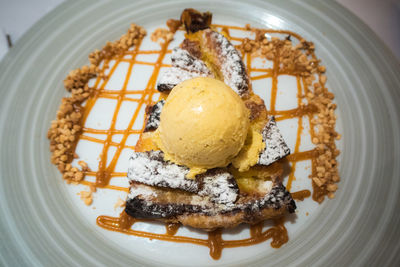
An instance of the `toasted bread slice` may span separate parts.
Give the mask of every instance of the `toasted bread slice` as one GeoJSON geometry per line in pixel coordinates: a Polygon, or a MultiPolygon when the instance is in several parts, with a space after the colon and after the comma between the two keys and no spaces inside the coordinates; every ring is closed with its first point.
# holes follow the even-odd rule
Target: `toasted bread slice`
{"type": "Polygon", "coordinates": [[[248,75],[240,54],[224,35],[211,29],[207,29],[205,30],[199,31],[193,34],[189,34],[188,39],[199,44],[201,52],[201,57],[208,65],[220,80],[224,81],[224,83],[231,87],[239,96],[246,97],[249,93],[249,80],[248,75]]]}
{"type": "Polygon", "coordinates": [[[151,150],[146,152],[134,152],[130,159],[130,165],[128,173],[128,179],[132,182],[137,182],[153,186],[174,189],[180,189],[188,192],[195,193],[199,196],[208,196],[211,201],[218,203],[234,203],[238,197],[239,188],[232,174],[228,172],[225,168],[217,168],[208,170],[207,172],[196,176],[196,179],[189,179],[186,177],[189,172],[189,168],[164,161],[164,155],[162,151],[155,151],[151,150]]]}
{"type": "Polygon", "coordinates": [[[182,44],[182,48],[175,48],[172,53],[171,59],[172,67],[162,74],[157,84],[157,88],[160,92],[164,92],[170,90],[176,85],[182,81],[196,77],[214,77],[223,81],[235,91],[239,96],[244,97],[248,96],[249,92],[249,79],[243,62],[239,53],[224,35],[210,29],[206,29],[197,32],[193,34],[189,34],[182,44]]]}
{"type": "Polygon", "coordinates": [[[181,223],[189,226],[206,230],[212,230],[218,228],[227,228],[234,227],[242,223],[248,223],[253,224],[266,219],[278,217],[287,212],[294,212],[296,205],[290,194],[282,184],[266,181],[256,189],[261,197],[257,197],[240,194],[235,203],[218,203],[211,201],[209,196],[200,196],[196,194],[181,190],[150,186],[135,182],[131,182],[131,190],[127,200],[125,211],[128,214],[137,218],[154,219],[166,222],[181,223]]]}
{"type": "Polygon", "coordinates": [[[160,101],[153,105],[146,108],[146,112],[145,127],[144,132],[156,130],[158,127],[160,123],[160,119],[161,111],[165,103],[165,101],[164,100],[160,100],[160,101]]]}
{"type": "Polygon", "coordinates": [[[186,39],[182,44],[182,48],[186,49],[191,54],[198,58],[202,59],[216,76],[216,77],[223,81],[242,97],[247,96],[250,90],[250,85],[248,76],[240,54],[224,35],[211,29],[212,14],[208,12],[202,13],[193,9],[185,9],[181,15],[181,21],[186,30],[186,39]]]}
{"type": "Polygon", "coordinates": [[[203,61],[199,59],[192,55],[186,50],[177,47],[173,49],[171,57],[172,68],[167,69],[160,77],[157,84],[157,90],[161,92],[169,91],[178,84],[183,81],[197,77],[215,77],[203,61]]]}

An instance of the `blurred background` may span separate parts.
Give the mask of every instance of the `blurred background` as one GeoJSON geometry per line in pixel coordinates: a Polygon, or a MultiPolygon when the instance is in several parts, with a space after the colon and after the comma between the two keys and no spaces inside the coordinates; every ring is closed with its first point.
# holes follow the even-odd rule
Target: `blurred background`
{"type": "MultiPolygon", "coordinates": [[[[0,0],[0,60],[7,53],[9,46],[18,41],[21,36],[36,22],[65,0],[0,0]]],[[[400,61],[400,0],[336,0],[342,5],[351,11],[368,25],[385,43],[393,52],[400,61]]]]}

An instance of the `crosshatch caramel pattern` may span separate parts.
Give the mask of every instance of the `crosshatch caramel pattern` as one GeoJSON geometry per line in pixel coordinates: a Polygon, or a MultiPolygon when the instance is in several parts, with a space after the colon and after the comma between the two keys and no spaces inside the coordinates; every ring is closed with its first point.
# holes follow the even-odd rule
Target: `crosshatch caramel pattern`
{"type": "MultiPolygon", "coordinates": [[[[290,171],[286,186],[290,192],[294,180],[297,161],[311,160],[311,172],[310,181],[313,186],[312,196],[315,201],[322,202],[326,196],[333,199],[339,179],[336,157],[339,153],[334,142],[341,137],[335,130],[336,117],[334,113],[336,106],[332,101],[334,95],[325,88],[326,79],[325,69],[315,55],[313,44],[304,40],[301,36],[289,31],[255,29],[248,26],[244,27],[221,25],[213,25],[216,29],[237,43],[236,47],[242,54],[251,80],[272,79],[272,87],[268,113],[275,116],[277,121],[298,118],[295,147],[291,154],[284,160],[290,164],[290,171]],[[276,110],[279,75],[290,75],[296,78],[297,86],[297,108],[289,110],[276,110]],[[314,149],[299,152],[303,128],[303,121],[307,116],[309,120],[311,140],[315,145],[314,149]],[[273,61],[273,68],[261,68],[251,67],[255,56],[273,61]],[[255,39],[241,38],[230,35],[236,31],[241,31],[255,35],[255,39]],[[287,36],[286,39],[270,38],[267,34],[281,34],[287,36]]],[[[104,57],[102,67],[92,71],[88,78],[95,77],[94,85],[88,89],[89,95],[79,117],[80,128],[75,131],[79,137],[75,140],[75,147],[80,139],[101,144],[103,148],[99,158],[98,171],[92,171],[82,165],[82,179],[78,179],[79,183],[95,188],[101,188],[129,192],[129,188],[109,184],[112,179],[126,177],[127,173],[114,171],[122,150],[127,149],[134,151],[135,147],[126,143],[130,135],[140,136],[144,129],[144,121],[139,115],[142,108],[155,103],[152,98],[157,94],[156,83],[161,67],[171,67],[162,61],[171,53],[169,46],[171,37],[160,43],[160,50],[146,50],[141,46],[144,34],[141,34],[132,45],[133,49],[126,50],[111,57],[104,57]],[[109,129],[105,130],[84,127],[87,119],[97,101],[102,98],[117,100],[109,129]],[[144,90],[126,90],[134,65],[146,65],[154,67],[144,90]],[[125,130],[116,129],[117,118],[124,101],[136,102],[137,106],[125,130]],[[121,62],[128,63],[128,70],[121,90],[112,90],[106,89],[107,84],[121,62]],[[138,61],[137,56],[146,54],[158,57],[155,62],[138,61]],[[132,130],[133,126],[137,120],[143,120],[143,124],[140,130],[132,130]],[[110,147],[115,147],[116,151],[110,159],[107,158],[110,147]],[[122,135],[120,142],[112,141],[115,134],[122,135]],[[138,94],[139,98],[131,98],[130,94],[138,94]],[[96,138],[95,135],[105,135],[106,138],[96,138]],[[116,61],[110,69],[109,65],[111,60],[116,61]],[[88,177],[96,178],[89,182],[88,177]],[[109,70],[106,76],[105,70],[109,70]]],[[[242,240],[222,240],[222,229],[211,232],[208,239],[200,239],[175,235],[180,225],[166,224],[166,235],[132,230],[131,226],[138,220],[129,216],[123,212],[119,218],[98,216],[97,225],[107,229],[143,237],[170,241],[192,243],[209,247],[211,256],[215,259],[219,258],[223,248],[257,244],[271,238],[271,245],[276,248],[289,241],[283,218],[274,221],[275,226],[263,231],[263,223],[251,226],[250,237],[242,240]]],[[[291,193],[299,201],[311,195],[309,189],[291,193]]],[[[58,166],[61,172],[71,171],[71,167],[62,167],[58,166]]],[[[165,97],[162,93],[157,99],[165,97]]]]}

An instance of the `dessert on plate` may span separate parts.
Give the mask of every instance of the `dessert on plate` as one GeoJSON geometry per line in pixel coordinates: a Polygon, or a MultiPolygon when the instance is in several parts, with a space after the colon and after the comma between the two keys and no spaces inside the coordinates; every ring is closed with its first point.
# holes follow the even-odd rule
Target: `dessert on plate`
{"type": "Polygon", "coordinates": [[[150,218],[210,230],[235,226],[241,223],[256,223],[263,220],[281,216],[287,212],[295,212],[296,206],[290,194],[282,184],[282,167],[278,160],[287,156],[290,152],[277,127],[273,116],[268,116],[263,100],[252,92],[250,81],[240,54],[224,35],[211,29],[209,13],[203,14],[187,8],[182,14],[181,20],[186,29],[186,37],[180,46],[173,49],[171,57],[172,67],[160,77],[156,88],[162,92],[168,92],[166,100],[162,100],[148,110],[146,127],[138,142],[137,149],[141,152],[134,152],[130,160],[128,175],[131,185],[125,211],[136,218],[150,218]]]}
{"type": "Polygon", "coordinates": [[[59,169],[67,183],[79,184],[90,189],[78,193],[86,205],[93,205],[96,191],[109,190],[126,192],[126,200],[117,200],[116,207],[125,209],[116,217],[98,214],[97,225],[109,230],[154,239],[192,243],[209,247],[211,256],[218,260],[224,247],[235,247],[260,243],[272,238],[271,246],[277,248],[288,241],[288,233],[284,225],[284,216],[299,210],[295,202],[310,197],[320,203],[327,197],[334,198],[339,178],[336,157],[340,154],[334,141],[341,138],[335,130],[336,121],[334,96],[326,87],[325,68],[314,53],[314,44],[289,31],[212,24],[212,13],[202,13],[193,9],[185,9],[179,20],[167,20],[168,29],[157,28],[150,36],[151,41],[159,44],[159,49],[145,49],[142,44],[146,42],[146,29],[132,24],[128,32],[115,42],[108,42],[102,50],[97,50],[89,55],[91,65],[72,71],[63,83],[72,96],[63,98],[59,111],[48,132],[52,161],[59,169]],[[293,96],[297,104],[295,108],[279,109],[278,80],[283,75],[295,77],[297,94],[293,96]],[[97,103],[103,99],[117,102],[115,108],[108,110],[112,116],[110,124],[106,129],[88,123],[95,112],[97,103]],[[129,84],[136,65],[154,66],[145,89],[132,89],[129,84]],[[250,224],[250,237],[238,240],[223,240],[224,229],[234,227],[243,223],[250,224]],[[166,234],[160,234],[132,229],[133,223],[159,220],[166,223],[166,234]],[[203,239],[177,235],[180,224],[205,230],[208,238],[203,239]],[[101,145],[100,153],[96,156],[82,156],[86,151],[83,142],[101,145]],[[292,130],[284,136],[280,122],[296,119],[297,130],[292,130]],[[298,162],[310,162],[309,175],[302,177],[297,174],[298,162]],[[135,103],[136,107],[132,115],[126,115],[123,104],[135,103]],[[121,88],[109,88],[116,77],[124,77],[121,88]],[[128,123],[121,129],[117,119],[122,115],[128,116],[128,123]],[[260,87],[258,80],[271,79],[271,88],[260,87]],[[310,187],[297,186],[295,192],[293,184],[299,180],[309,183],[310,187]],[[118,67],[122,64],[129,64],[128,72],[122,74],[118,67]],[[265,229],[263,221],[272,218],[273,226],[265,229]],[[172,46],[174,38],[179,39],[178,33],[184,33],[184,39],[172,46]],[[309,139],[308,147],[302,148],[305,133],[309,139]],[[155,61],[145,61],[144,56],[155,55],[155,61]],[[136,137],[137,142],[131,143],[131,137],[136,137]]]}

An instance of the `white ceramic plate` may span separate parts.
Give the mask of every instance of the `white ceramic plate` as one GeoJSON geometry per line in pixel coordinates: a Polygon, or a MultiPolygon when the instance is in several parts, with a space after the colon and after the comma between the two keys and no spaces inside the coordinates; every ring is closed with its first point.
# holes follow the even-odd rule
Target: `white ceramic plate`
{"type": "MultiPolygon", "coordinates": [[[[395,212],[399,207],[399,137],[399,68],[399,64],[370,30],[337,4],[314,4],[303,2],[268,3],[255,1],[241,2],[229,2],[147,1],[96,2],[65,3],[43,19],[30,30],[0,64],[1,104],[0,205],[1,261],[6,265],[42,265],[55,266],[88,265],[199,265],[329,265],[370,264],[389,265],[399,262],[399,232],[397,228],[400,218],[395,212]],[[55,167],[50,164],[46,132],[65,92],[61,83],[69,70],[87,64],[87,56],[92,50],[102,47],[106,41],[118,39],[132,21],[149,29],[164,25],[167,18],[177,18],[184,7],[192,7],[212,11],[216,22],[233,25],[243,25],[250,22],[253,26],[292,30],[315,43],[317,55],[328,68],[328,87],[335,93],[339,119],[338,130],[343,135],[340,171],[342,179],[336,199],[318,206],[310,200],[300,204],[297,222],[288,225],[290,241],[278,250],[270,248],[268,241],[257,246],[224,250],[221,260],[213,261],[208,255],[208,249],[204,247],[148,240],[106,231],[95,225],[95,217],[100,214],[119,214],[113,208],[117,195],[123,197],[122,193],[99,192],[94,199],[95,210],[84,206],[75,194],[82,188],[65,185],[55,167]]],[[[156,223],[137,226],[150,231],[161,231],[162,227],[156,223]]],[[[246,236],[246,229],[242,228],[233,235],[246,236]]],[[[193,235],[202,236],[202,233],[189,231],[193,235]]],[[[183,234],[188,234],[189,230],[182,228],[183,234]]]]}

